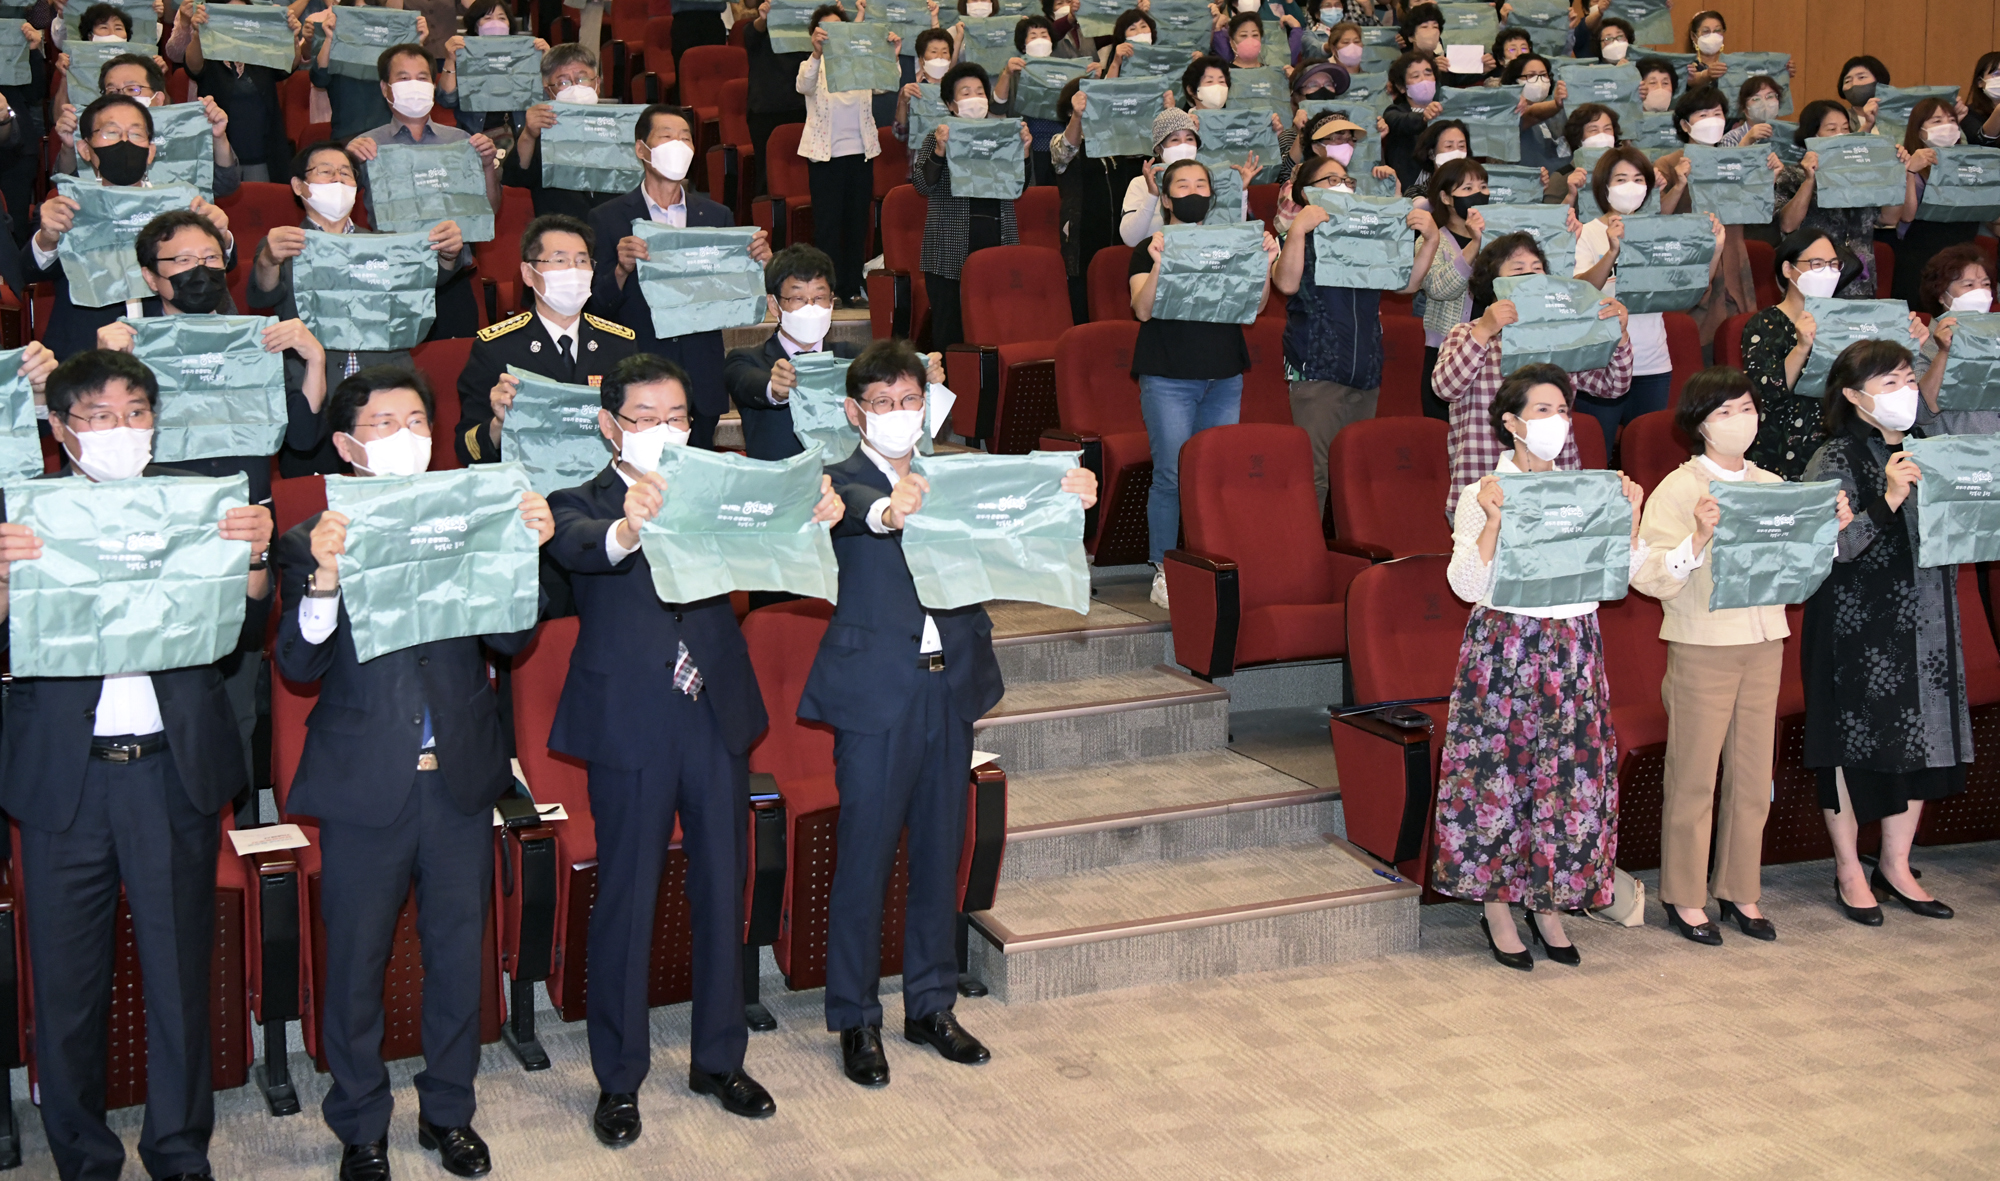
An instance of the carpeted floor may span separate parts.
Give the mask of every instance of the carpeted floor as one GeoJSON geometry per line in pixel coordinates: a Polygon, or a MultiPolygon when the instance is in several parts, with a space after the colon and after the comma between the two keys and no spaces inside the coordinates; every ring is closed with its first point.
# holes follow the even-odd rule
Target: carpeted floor
{"type": "MultiPolygon", "coordinates": [[[[1765,902],[1782,940],[1759,945],[1728,930],[1725,948],[1695,947],[1664,930],[1655,902],[1644,930],[1571,924],[1585,965],[1514,973],[1491,962],[1467,906],[1425,907],[1422,951],[1389,959],[1016,1006],[962,1001],[960,1016],[996,1053],[986,1067],[958,1067],[891,1036],[892,1086],[868,1093],[839,1075],[835,1040],[820,1029],[820,994],[766,989],[782,1029],[752,1037],[748,1068],[776,1094],[780,1113],[767,1123],[743,1122],[684,1092],[687,1007],[655,1011],[655,1080],[641,1096],[647,1127],[641,1144],[617,1154],[596,1145],[585,1124],[595,1098],[582,1025],[545,1029],[554,1069],[525,1076],[501,1047],[487,1048],[478,1124],[496,1152],[496,1177],[573,1178],[1435,1178],[1969,1178],[2000,1172],[2000,845],[1919,851],[1926,885],[1960,911],[1943,923],[1892,910],[1881,930],[1847,924],[1831,907],[1826,862],[1770,870],[1765,902]]],[[[306,1114],[272,1121],[249,1088],[219,1096],[214,1161],[219,1178],[331,1178],[338,1150],[315,1113],[325,1080],[306,1069],[306,1114]]],[[[393,1163],[400,1179],[447,1176],[415,1143],[411,1063],[397,1065],[393,1163]]],[[[24,1179],[54,1176],[32,1108],[16,1104],[28,1127],[24,1179]]],[[[114,1115],[128,1146],[137,1143],[139,1111],[114,1115]]]]}

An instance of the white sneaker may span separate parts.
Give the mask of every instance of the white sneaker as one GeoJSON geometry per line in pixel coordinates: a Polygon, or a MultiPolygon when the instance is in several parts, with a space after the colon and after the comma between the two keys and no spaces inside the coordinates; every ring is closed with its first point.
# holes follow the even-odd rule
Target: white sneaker
{"type": "Polygon", "coordinates": [[[1163,569],[1156,570],[1153,581],[1149,598],[1153,604],[1163,609],[1169,609],[1167,583],[1163,569]]]}

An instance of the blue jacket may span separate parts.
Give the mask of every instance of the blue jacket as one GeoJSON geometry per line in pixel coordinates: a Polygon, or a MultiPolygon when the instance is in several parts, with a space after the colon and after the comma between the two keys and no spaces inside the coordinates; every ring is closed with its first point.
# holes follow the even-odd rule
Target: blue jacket
{"type": "MultiPolygon", "coordinates": [[[[639,288],[636,271],[620,289],[616,280],[617,249],[619,241],[632,235],[632,222],[649,219],[643,191],[636,189],[592,209],[589,220],[595,237],[595,269],[591,310],[635,331],[635,351],[663,356],[681,365],[689,374],[692,388],[688,391],[692,409],[711,419],[720,417],[730,406],[722,381],[724,350],[721,331],[701,332],[661,339],[655,334],[651,310],[639,288]]],[[[730,211],[723,205],[688,187],[683,187],[688,227],[728,227],[734,224],[730,211]]]]}

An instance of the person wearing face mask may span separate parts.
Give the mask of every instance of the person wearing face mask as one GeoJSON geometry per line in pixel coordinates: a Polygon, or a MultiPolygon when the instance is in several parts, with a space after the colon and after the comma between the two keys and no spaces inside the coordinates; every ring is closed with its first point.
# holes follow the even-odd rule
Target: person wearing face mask
{"type": "Polygon", "coordinates": [[[1789,234],[1776,248],[1776,280],[1784,294],[1778,304],[1755,314],[1744,326],[1741,337],[1743,365],[1755,393],[1759,418],[1759,435],[1747,455],[1759,467],[1789,481],[1799,479],[1821,440],[1820,401],[1795,387],[1815,341],[1816,321],[1805,305],[1805,297],[1830,298],[1843,287],[1846,273],[1859,269],[1852,256],[1819,230],[1802,229],[1789,234]]]}
{"type": "MultiPolygon", "coordinates": [[[[959,287],[965,260],[972,253],[991,246],[1019,244],[1015,202],[986,198],[966,198],[953,195],[947,153],[949,128],[942,123],[925,133],[912,159],[912,186],[928,201],[919,261],[931,310],[931,345],[940,352],[963,340],[959,287]]],[[[939,90],[950,111],[959,118],[987,118],[992,99],[987,72],[975,62],[960,62],[944,75],[939,90]]],[[[1024,178],[1031,164],[1029,131],[1021,124],[1024,178]]]]}
{"type": "MultiPolygon", "coordinates": [[[[295,683],[318,682],[319,693],[286,803],[287,812],[316,817],[326,961],[319,1031],[332,1082],[322,1103],[323,1119],[342,1144],[341,1178],[387,1178],[387,1141],[394,1102],[382,1051],[384,971],[402,906],[414,887],[420,902],[416,921],[425,956],[423,1011],[424,1070],[416,1080],[418,1142],[456,1176],[480,1176],[491,1169],[491,1153],[473,1125],[481,1003],[481,942],[493,888],[493,805],[513,788],[506,741],[483,650],[513,656],[533,641],[536,629],[426,642],[359,661],[339,583],[349,519],[329,509],[287,530],[274,549],[284,595],[274,656],[280,673],[295,683]]],[[[327,417],[338,452],[357,475],[410,476],[428,469],[433,398],[416,370],[384,366],[346,377],[327,401],[327,417]]],[[[542,495],[528,490],[519,496],[519,520],[541,545],[553,535],[552,513],[542,495]]]]}
{"type": "MultiPolygon", "coordinates": [[[[456,112],[455,117],[463,120],[466,129],[481,132],[491,139],[501,156],[512,150],[517,127],[523,123],[526,111],[460,111],[456,65],[469,37],[506,37],[513,34],[512,22],[505,0],[474,0],[464,13],[465,34],[453,34],[444,41],[441,67],[438,73],[437,106],[456,112]]],[[[538,37],[533,39],[534,51],[546,54],[549,43],[538,37]]]]}
{"type": "Polygon", "coordinates": [[[913,80],[904,84],[898,93],[894,122],[891,129],[896,138],[908,144],[912,132],[911,113],[913,102],[920,96],[939,102],[937,85],[953,63],[956,47],[948,30],[932,28],[920,31],[915,41],[912,69],[913,80]]]}
{"type": "MultiPolygon", "coordinates": [[[[183,64],[200,95],[213,100],[227,120],[228,136],[243,181],[268,182],[279,178],[286,169],[291,151],[286,135],[277,86],[287,74],[268,66],[208,59],[203,51],[200,33],[209,20],[206,5],[185,4],[176,7],[172,31],[162,52],[167,60],[183,64]]],[[[299,32],[297,17],[292,18],[294,36],[299,32]]],[[[230,3],[245,3],[249,0],[226,0],[230,3]]]]}
{"type": "MultiPolygon", "coordinates": [[[[713,444],[715,425],[729,405],[722,377],[724,350],[721,331],[708,331],[665,337],[656,335],[652,313],[636,276],[636,264],[649,258],[645,242],[633,233],[634,222],[645,221],[680,227],[734,225],[730,210],[686,183],[694,152],[694,116],[684,108],[656,103],[641,112],[634,126],[634,151],[645,167],[641,186],[594,209],[589,218],[594,240],[593,298],[610,319],[635,333],[636,351],[666,357],[688,372],[686,391],[692,416],[693,445],[706,448],[713,444]]],[[[752,234],[747,253],[754,262],[767,263],[772,254],[768,234],[760,229],[752,234]]]]}
{"type": "Polygon", "coordinates": [[[1598,30],[1598,56],[1604,64],[1618,64],[1626,61],[1636,40],[1636,35],[1631,24],[1622,18],[1606,17],[1601,20],[1598,30]]]}
{"type": "Polygon", "coordinates": [[[1441,242],[1424,274],[1424,311],[1425,354],[1419,401],[1426,417],[1450,422],[1451,407],[1436,395],[1434,377],[1438,351],[1451,331],[1474,314],[1470,285],[1475,261],[1486,241],[1483,207],[1490,198],[1487,172],[1479,162],[1463,158],[1446,161],[1428,181],[1420,206],[1432,215],[1441,242]]]}
{"type": "Polygon", "coordinates": [[[1859,264],[1846,274],[1836,294],[1843,298],[1874,299],[1878,288],[1874,255],[1875,225],[1882,211],[1873,207],[1823,208],[1818,203],[1815,175],[1819,158],[1817,153],[1806,149],[1808,138],[1847,135],[1853,130],[1850,108],[1837,100],[1814,100],[1798,112],[1797,127],[1793,134],[1794,146],[1802,152],[1799,164],[1785,164],[1774,179],[1775,229],[1784,236],[1803,229],[1823,234],[1859,264]]]}
{"type": "Polygon", "coordinates": [[[1121,63],[1133,53],[1131,46],[1155,44],[1158,40],[1157,31],[1150,16],[1140,9],[1132,8],[1120,14],[1114,23],[1112,37],[1095,51],[1095,58],[1102,68],[1104,78],[1120,78],[1121,63]]]}
{"type": "Polygon", "coordinates": [[[1439,119],[1430,123],[1417,140],[1415,149],[1416,177],[1404,190],[1404,195],[1414,199],[1426,195],[1436,171],[1456,161],[1469,159],[1469,131],[1462,121],[1455,119],[1439,119]]]}
{"type": "MultiPolygon", "coordinates": [[[[954,938],[958,865],[965,838],[966,786],[974,722],[1000,701],[1004,688],[991,640],[991,622],[982,604],[935,611],[921,606],[901,547],[905,522],[923,511],[928,482],[910,469],[927,404],[925,360],[903,340],[874,341],[847,369],[845,414],[862,439],[854,452],[826,469],[844,511],[831,533],[840,571],[838,602],[799,700],[798,716],[835,729],[835,782],[842,803],[827,922],[825,1026],[838,1034],[845,1075],[860,1086],[889,1085],[878,988],[884,891],[906,829],[908,862],[902,977],[904,1038],[933,1048],[949,1061],[970,1066],[988,1061],[991,1054],[955,1017],[959,970],[954,938]]],[[[1077,467],[1066,472],[1059,486],[1089,508],[1096,500],[1096,478],[1077,467]]]]}
{"type": "Polygon", "coordinates": [[[1993,264],[1977,245],[1962,244],[1943,249],[1926,264],[1919,290],[1919,309],[1932,315],[1929,338],[1922,340],[1917,360],[1921,370],[1920,392],[1922,397],[1915,426],[1918,436],[1989,434],[2000,433],[2000,410],[1939,409],[1938,393],[1949,363],[1949,351],[1959,315],[1982,315],[1991,311],[1994,301],[1995,279],[1993,264]]]}
{"type": "Polygon", "coordinates": [[[1981,55],[1973,69],[1971,79],[1961,100],[1962,112],[1960,120],[1965,142],[1970,145],[1989,147],[2000,146],[2000,100],[2000,68],[2000,51],[1990,51],[1981,55]]]}
{"type": "Polygon", "coordinates": [[[1979,223],[1938,221],[1919,216],[1923,195],[1941,150],[1961,145],[1963,137],[1953,100],[1933,97],[1920,100],[1913,109],[1902,140],[1905,159],[1905,201],[1882,210],[1882,224],[1894,224],[1893,242],[1895,262],[1890,295],[1917,308],[1924,269],[1931,258],[1950,247],[1972,243],[1979,230],[1979,223]]]}
{"type": "Polygon", "coordinates": [[[1502,70],[1500,81],[1503,86],[1520,85],[1526,107],[1519,116],[1519,163],[1525,167],[1540,167],[1553,172],[1569,166],[1570,150],[1561,135],[1562,125],[1558,120],[1564,110],[1568,95],[1566,84],[1554,80],[1553,69],[1548,60],[1531,51],[1515,57],[1502,70]]]}
{"type": "MultiPolygon", "coordinates": [[[[1500,476],[1559,471],[1558,457],[1570,447],[1571,377],[1555,365],[1531,364],[1517,369],[1495,391],[1483,426],[1500,452],[1489,470],[1458,490],[1448,580],[1455,596],[1472,604],[1451,693],[1437,788],[1431,885],[1443,895],[1483,904],[1482,931],[1497,963],[1526,972],[1536,966],[1511,912],[1516,903],[1527,912],[1527,926],[1550,962],[1578,967],[1582,957],[1564,931],[1560,913],[1608,905],[1612,897],[1617,825],[1617,745],[1595,601],[1534,608],[1494,606],[1502,519],[1509,509],[1500,476]]],[[[1652,551],[1640,534],[1642,489],[1620,473],[1631,514],[1630,571],[1638,572],[1652,551]]]]}
{"type": "MultiPolygon", "coordinates": [[[[1341,166],[1341,184],[1350,192],[1355,191],[1357,178],[1361,176],[1366,166],[1354,158],[1366,135],[1365,130],[1349,119],[1346,111],[1325,110],[1308,119],[1300,112],[1299,125],[1303,128],[1293,140],[1294,151],[1301,153],[1292,175],[1280,188],[1276,212],[1272,222],[1273,229],[1283,238],[1301,208],[1292,200],[1296,190],[1297,167],[1321,159],[1332,159],[1341,166]]],[[[1394,173],[1385,166],[1375,165],[1371,171],[1375,178],[1393,181],[1394,173]]],[[[1313,68],[1333,68],[1322,65],[1313,68]]]]}
{"type": "Polygon", "coordinates": [[[1225,58],[1217,56],[1204,56],[1194,60],[1182,76],[1183,105],[1185,110],[1220,109],[1227,105],[1229,94],[1229,80],[1231,67],[1225,58]]]}
{"type": "Polygon", "coordinates": [[[799,454],[804,449],[793,432],[789,400],[797,385],[797,372],[791,359],[803,353],[827,351],[838,357],[853,358],[863,347],[851,341],[828,341],[835,301],[832,294],[833,264],[825,253],[808,244],[794,244],[776,253],[764,269],[769,310],[778,317],[778,328],[759,345],[732,350],[725,361],[724,381],[739,412],[747,455],[754,459],[776,460],[799,454]]]}
{"type": "MultiPolygon", "coordinates": [[[[1690,442],[1694,456],[1664,477],[1647,498],[1639,532],[1651,552],[1632,579],[1633,588],[1660,601],[1664,614],[1660,637],[1667,643],[1667,669],[1661,692],[1668,718],[1661,829],[1661,893],[1669,926],[1693,942],[1720,946],[1723,933],[1703,910],[1709,896],[1718,900],[1721,920],[1733,920],[1745,936],[1774,941],[1777,929],[1758,907],[1763,827],[1769,807],[1784,638],[1790,633],[1784,606],[1710,609],[1713,584],[1710,546],[1722,514],[1710,483],[1779,483],[1783,479],[1744,458],[1760,430],[1752,381],[1735,368],[1713,367],[1690,376],[1675,411],[1675,425],[1690,442]],[[1715,810],[1717,764],[1723,767],[1719,822],[1715,810]],[[1715,833],[1713,870],[1710,866],[1711,827],[1715,833]]],[[[1843,529],[1853,517],[1842,495],[1836,502],[1843,529]]]]}
{"type": "Polygon", "coordinates": [[[1351,21],[1343,21],[1334,25],[1322,35],[1328,50],[1330,60],[1351,74],[1360,70],[1368,54],[1362,38],[1361,26],[1351,21]]]}
{"type": "Polygon", "coordinates": [[[1571,157],[1562,169],[1550,169],[1550,179],[1544,194],[1545,202],[1574,204],[1577,196],[1590,179],[1589,170],[1576,166],[1575,154],[1584,149],[1608,149],[1616,146],[1621,136],[1619,115],[1609,107],[1594,103],[1587,103],[1570,110],[1562,122],[1561,137],[1571,157]]]}
{"type": "MultiPolygon", "coordinates": [[[[589,927],[587,1023],[591,1063],[600,1092],[590,1124],[597,1139],[611,1148],[629,1145],[642,1135],[638,1093],[650,1071],[651,1045],[647,998],[656,898],[678,817],[688,866],[687,890],[693,931],[691,1090],[717,1096],[727,1112],[750,1119],[774,1114],[773,1098],[743,1070],[747,1031],[741,979],[746,838],[743,790],[746,754],[769,720],[728,595],[663,607],[639,533],[661,510],[668,485],[657,469],[665,448],[688,445],[693,424],[685,370],[666,358],[642,353],[622,360],[601,383],[600,431],[613,449],[613,461],[588,483],[550,495],[557,535],[547,554],[571,579],[579,622],[575,651],[549,736],[550,748],[587,763],[591,809],[598,829],[598,892],[589,927]]],[[[815,522],[840,521],[842,506],[823,478],[815,522]]]]}
{"type": "MultiPolygon", "coordinates": [[[[535,215],[563,214],[587,221],[595,207],[620,195],[612,192],[589,192],[542,186],[541,163],[538,152],[542,133],[557,123],[558,115],[549,101],[532,105],[525,111],[515,141],[502,166],[503,186],[524,188],[531,194],[535,215]]],[[[540,69],[544,94],[554,102],[595,105],[600,101],[597,54],[575,43],[553,45],[544,53],[540,69]]]]}
{"type": "Polygon", "coordinates": [[[1060,239],[1068,281],[1074,322],[1082,323],[1090,319],[1087,276],[1089,261],[1102,249],[1120,242],[1121,200],[1136,182],[1144,195],[1144,157],[1097,157],[1085,149],[1083,121],[1087,100],[1081,89],[1081,79],[1071,79],[1059,93],[1057,109],[1069,115],[1061,133],[1050,140],[1050,160],[1058,190],[1060,239]]]}
{"type": "Polygon", "coordinates": [[[1920,916],[1948,920],[1953,909],[1929,895],[1910,867],[1910,852],[1925,803],[1962,792],[1974,753],[1960,628],[1985,626],[1984,618],[1960,618],[1959,566],[1917,566],[1923,523],[1913,500],[1923,473],[1902,445],[1921,405],[1911,355],[1897,343],[1875,340],[1852,343],[1835,359],[1827,379],[1823,419],[1827,438],[1806,468],[1806,481],[1837,480],[1854,513],[1840,533],[1831,574],[1805,606],[1801,653],[1805,700],[1804,765],[1817,772],[1819,798],[1835,854],[1834,900],[1847,918],[1865,925],[1881,925],[1884,895],[1920,916]],[[1864,873],[1857,851],[1858,828],[1880,820],[1880,849],[1873,877],[1864,873]]]}
{"type": "Polygon", "coordinates": [[[991,113],[999,116],[1023,118],[1031,139],[1029,185],[1052,185],[1056,181],[1051,159],[1051,140],[1063,130],[1064,122],[1026,113],[1017,102],[1019,79],[1029,60],[1053,56],[1054,36],[1052,23],[1042,15],[1028,15],[1017,21],[1013,35],[1018,56],[1009,59],[1006,66],[993,81],[995,104],[991,113]]]}
{"type": "MultiPolygon", "coordinates": [[[[1229,19],[1225,28],[1217,30],[1211,37],[1210,53],[1228,62],[1232,68],[1253,69],[1262,67],[1266,39],[1264,23],[1257,10],[1235,12],[1229,19]]],[[[1298,61],[1302,42],[1302,32],[1297,26],[1283,26],[1286,62],[1298,61]]]]}
{"type": "MultiPolygon", "coordinates": [[[[1755,284],[1743,238],[1752,227],[1726,225],[1720,260],[1703,299],[1693,312],[1704,336],[1712,336],[1730,316],[1756,311],[1755,284]]],[[[1675,105],[1674,122],[1678,142],[1703,146],[1737,147],[1769,138],[1771,126],[1743,121],[1729,127],[1727,100],[1719,87],[1703,82],[1692,87],[1675,105]]],[[[1744,92],[1768,95],[1762,101],[1776,109],[1776,84],[1767,78],[1761,80],[1769,90],[1758,90],[1756,78],[1745,84],[1744,92]]],[[[1687,153],[1677,152],[1661,156],[1656,163],[1659,170],[1678,173],[1687,153]]],[[[1763,159],[1774,178],[1783,169],[1783,162],[1772,152],[1763,159]]],[[[1679,208],[1662,207],[1667,212],[1687,212],[1691,201],[1685,200],[1679,208]]]]}
{"type": "Polygon", "coordinates": [[[1638,91],[1641,108],[1646,113],[1663,113],[1671,110],[1682,80],[1670,62],[1663,58],[1647,57],[1640,60],[1636,66],[1640,76],[1638,91]]]}
{"type": "Polygon", "coordinates": [[[453,432],[454,446],[462,463],[502,462],[502,425],[520,384],[509,368],[517,368],[563,384],[597,386],[616,364],[636,351],[634,331],[620,324],[582,311],[592,291],[594,236],[588,226],[563,214],[536,218],[521,235],[520,277],[523,288],[532,294],[535,307],[479,331],[456,384],[461,416],[453,432]]]}
{"type": "MultiPolygon", "coordinates": [[[[1153,126],[1154,160],[1142,163],[1139,176],[1129,182],[1125,191],[1119,226],[1120,239],[1128,246],[1139,247],[1164,225],[1164,205],[1159,192],[1160,178],[1164,169],[1182,160],[1195,159],[1200,149],[1198,126],[1192,114],[1168,107],[1155,116],[1153,126]]],[[[1242,216],[1248,221],[1248,188],[1246,184],[1242,216]]]]}
{"type": "Polygon", "coordinates": [[[1686,37],[1686,51],[1696,56],[1686,67],[1687,83],[1690,88],[1718,84],[1726,74],[1728,68],[1722,59],[1726,25],[1721,14],[1714,11],[1701,11],[1691,18],[1686,37]]]}
{"type": "MultiPolygon", "coordinates": [[[[393,111],[387,76],[378,77],[378,84],[331,68],[330,57],[334,28],[339,20],[339,3],[303,18],[307,29],[305,53],[311,82],[315,87],[325,91],[330,108],[331,138],[344,141],[383,125],[391,119],[393,111]]],[[[420,13],[417,17],[417,41],[429,41],[431,26],[420,13]]],[[[419,45],[416,52],[429,61],[431,54],[419,45]]],[[[366,4],[370,0],[354,0],[366,4]]],[[[378,76],[382,73],[378,62],[378,76]]]]}
{"type": "Polygon", "coordinates": [[[1430,55],[1414,50],[1401,55],[1388,69],[1389,89],[1394,97],[1380,116],[1388,131],[1381,138],[1382,161],[1394,170],[1405,194],[1417,183],[1423,170],[1417,154],[1418,141],[1430,123],[1441,116],[1443,106],[1437,99],[1437,85],[1430,55]]]}
{"type": "MultiPolygon", "coordinates": [[[[119,1133],[106,1126],[107,1037],[121,889],[130,914],[147,1012],[174,1034],[151,1037],[145,1066],[146,1110],[138,1147],[148,1175],[211,1176],[208,1147],[215,1124],[211,1067],[211,960],[221,811],[252,785],[219,668],[214,664],[97,677],[11,677],[0,741],[0,805],[18,828],[19,854],[14,862],[25,901],[36,1022],[39,1111],[57,1176],[117,1178],[127,1155],[119,1133]]],[[[65,460],[62,470],[37,479],[127,480],[179,474],[150,463],[159,384],[151,370],[128,354],[89,348],[43,376],[51,433],[65,460]]],[[[217,524],[222,538],[249,543],[241,644],[262,642],[269,611],[271,514],[260,505],[230,507],[217,524]]],[[[8,610],[5,582],[15,564],[44,558],[42,543],[27,524],[0,523],[0,619],[8,610]]],[[[153,528],[150,519],[130,523],[133,530],[153,528]]]]}
{"type": "MultiPolygon", "coordinates": [[[[795,87],[807,100],[807,116],[798,151],[806,160],[811,193],[815,242],[835,260],[835,296],[847,307],[866,308],[862,268],[866,261],[873,192],[872,161],[881,151],[870,91],[829,92],[822,67],[822,47],[828,35],[820,26],[827,21],[846,22],[838,4],[826,4],[815,10],[812,17],[812,52],[800,66],[795,87]]],[[[900,37],[888,32],[886,40],[899,47],[900,37]]]]}
{"type": "MultiPolygon", "coordinates": [[[[122,54],[103,63],[99,71],[99,95],[124,95],[155,110],[169,103],[164,74],[154,58],[135,54],[122,54]]],[[[213,167],[213,199],[225,200],[236,192],[242,181],[241,167],[230,141],[228,116],[212,97],[198,98],[210,123],[210,145],[213,167]]],[[[56,130],[64,145],[56,151],[54,173],[76,175],[78,158],[74,146],[77,114],[74,107],[59,100],[56,130]]],[[[143,178],[142,152],[115,147],[104,162],[111,171],[103,175],[108,182],[115,176],[132,176],[135,169],[140,170],[134,183],[143,178]],[[122,152],[126,160],[115,158],[122,152]]]]}
{"type": "Polygon", "coordinates": [[[1888,68],[1874,55],[1863,54],[1847,59],[1839,72],[1839,94],[1852,110],[1855,133],[1870,133],[1875,129],[1879,107],[1876,95],[1877,86],[1893,85],[1888,68]]]}

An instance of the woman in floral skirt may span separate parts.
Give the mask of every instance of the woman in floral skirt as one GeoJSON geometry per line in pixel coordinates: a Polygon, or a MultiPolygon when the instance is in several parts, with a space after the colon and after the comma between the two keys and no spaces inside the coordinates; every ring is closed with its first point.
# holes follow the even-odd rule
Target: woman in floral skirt
{"type": "MultiPolygon", "coordinates": [[[[1529,927],[1552,960],[1574,966],[1581,957],[1564,933],[1558,912],[1610,903],[1616,847],[1616,747],[1595,602],[1502,610],[1492,605],[1504,497],[1498,475],[1550,471],[1569,436],[1573,394],[1567,373],[1554,365],[1525,365],[1505,380],[1490,409],[1490,426],[1512,451],[1459,496],[1448,579],[1455,594],[1476,604],[1468,623],[1448,714],[1437,806],[1433,887],[1441,893],[1485,904],[1481,923],[1496,961],[1526,971],[1534,962],[1515,926],[1511,906],[1519,902],[1534,916],[1529,927]]],[[[1631,570],[1642,564],[1649,547],[1636,536],[1643,492],[1631,479],[1622,480],[1632,511],[1631,570]]]]}

